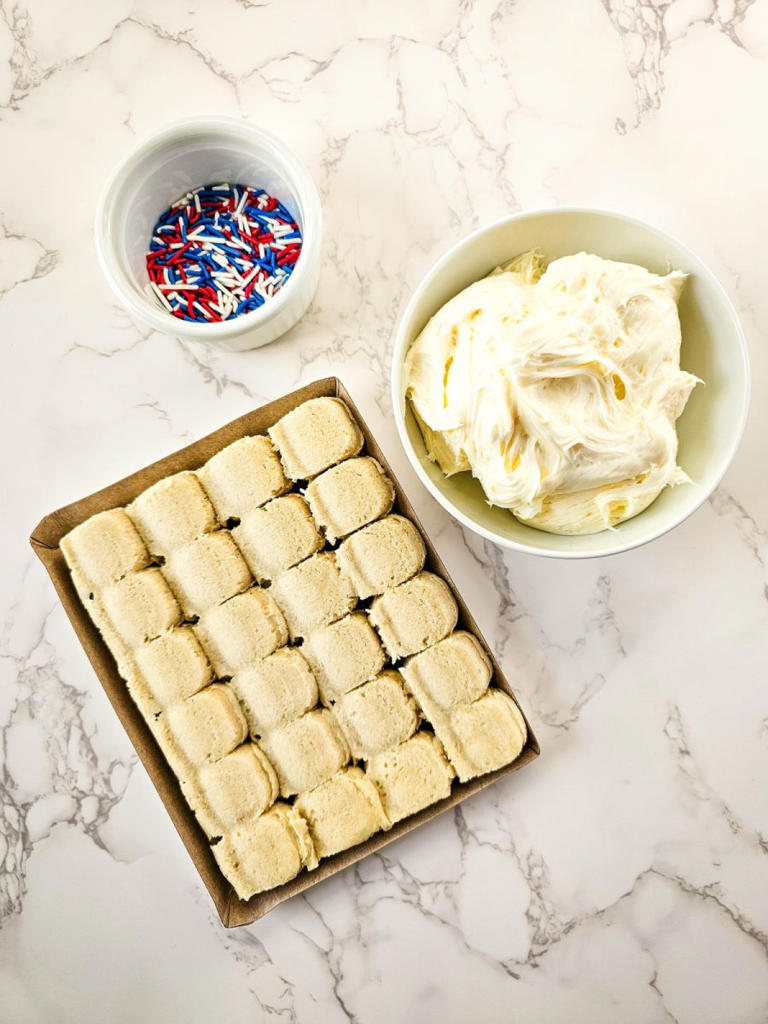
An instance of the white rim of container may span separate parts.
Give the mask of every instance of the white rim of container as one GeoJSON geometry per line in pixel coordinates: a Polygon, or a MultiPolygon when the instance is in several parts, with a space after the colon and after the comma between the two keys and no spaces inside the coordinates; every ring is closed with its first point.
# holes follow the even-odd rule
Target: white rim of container
{"type": "MultiPolygon", "coordinates": [[[[321,245],[322,227],[322,210],[316,186],[303,164],[282,141],[271,133],[236,118],[209,116],[175,121],[140,142],[113,173],[103,190],[98,203],[95,224],[95,237],[98,259],[109,285],[131,314],[161,333],[182,335],[190,339],[213,342],[238,336],[249,330],[267,323],[282,312],[305,275],[311,273],[321,245]],[[223,322],[197,323],[175,317],[136,290],[134,283],[123,267],[112,229],[115,200],[129,177],[155,148],[189,136],[197,130],[220,131],[242,142],[255,141],[267,148],[289,180],[302,214],[302,249],[293,272],[280,290],[259,308],[223,322]]],[[[259,182],[246,182],[256,187],[259,182]]]]}
{"type": "MultiPolygon", "coordinates": [[[[710,267],[687,246],[669,233],[641,219],[610,209],[566,205],[541,207],[502,217],[467,234],[443,253],[420,280],[409,300],[396,328],[391,371],[391,391],[395,422],[400,440],[417,474],[427,489],[443,508],[464,526],[497,545],[529,555],[568,560],[599,558],[633,550],[659,538],[678,526],[700,508],[719,485],[728,469],[742,440],[748,416],[751,390],[751,376],[746,339],[737,311],[721,283],[710,267]],[[745,378],[745,390],[740,422],[713,484],[690,508],[647,537],[628,543],[618,543],[597,552],[564,551],[535,548],[511,539],[503,538],[478,523],[458,509],[433,483],[412,446],[405,424],[406,397],[400,394],[402,364],[406,354],[396,355],[405,325],[422,292],[443,269],[453,256],[471,240],[504,224],[557,212],[604,215],[614,217],[653,232],[663,240],[677,247],[703,267],[734,324],[739,342],[739,353],[745,378]]],[[[616,531],[605,530],[606,535],[616,531]]]]}

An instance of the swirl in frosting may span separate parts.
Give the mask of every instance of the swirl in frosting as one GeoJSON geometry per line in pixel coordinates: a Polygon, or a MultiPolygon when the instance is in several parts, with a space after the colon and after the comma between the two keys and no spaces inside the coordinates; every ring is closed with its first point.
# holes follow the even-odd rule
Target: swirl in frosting
{"type": "Polygon", "coordinates": [[[448,475],[469,470],[479,480],[490,504],[510,509],[518,519],[542,530],[565,534],[592,533],[610,527],[643,511],[667,485],[690,482],[677,463],[676,423],[698,378],[680,369],[681,332],[677,304],[685,276],[677,271],[660,277],[637,265],[607,260],[584,252],[554,260],[545,269],[540,254],[531,251],[464,289],[435,314],[410,348],[406,358],[406,389],[430,455],[448,475]]]}

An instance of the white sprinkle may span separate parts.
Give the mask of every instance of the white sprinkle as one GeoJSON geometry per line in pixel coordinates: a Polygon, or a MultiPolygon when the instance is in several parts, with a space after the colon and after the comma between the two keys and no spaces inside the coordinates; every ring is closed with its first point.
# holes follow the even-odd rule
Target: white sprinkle
{"type": "Polygon", "coordinates": [[[172,312],[172,308],[170,304],[163,293],[158,286],[154,282],[150,282],[151,287],[165,308],[170,312],[172,312]]]}
{"type": "Polygon", "coordinates": [[[242,287],[246,288],[251,281],[257,276],[261,268],[255,267],[242,281],[242,287]]]}

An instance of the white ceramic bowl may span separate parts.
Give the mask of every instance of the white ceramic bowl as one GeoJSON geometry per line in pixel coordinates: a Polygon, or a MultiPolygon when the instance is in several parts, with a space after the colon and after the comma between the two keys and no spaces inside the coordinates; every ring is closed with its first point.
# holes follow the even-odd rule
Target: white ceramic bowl
{"type": "Polygon", "coordinates": [[[400,439],[418,475],[435,498],[463,525],[507,548],[550,557],[577,558],[608,555],[630,549],[657,538],[682,522],[705,501],[723,476],[737,448],[744,429],[749,400],[749,369],[745,338],[735,310],[715,276],[688,248],[656,228],[621,214],[581,208],[556,208],[511,215],[464,238],[439,259],[420,283],[407,306],[395,334],[392,369],[393,406],[400,439]],[[522,524],[508,511],[488,505],[479,482],[467,472],[448,478],[427,458],[421,433],[405,400],[404,360],[408,349],[429,319],[447,300],[503,262],[537,246],[551,259],[584,250],[611,259],[636,263],[660,274],[676,268],[689,274],[679,306],[682,329],[681,366],[704,380],[694,391],[678,423],[679,463],[695,483],[666,489],[644,512],[613,529],[586,536],[556,536],[522,524]]]}
{"type": "Polygon", "coordinates": [[[208,117],[174,122],[138,146],[117,169],[101,197],[95,225],[96,243],[100,264],[111,287],[131,315],[156,330],[187,340],[209,342],[230,350],[244,350],[268,344],[293,326],[304,313],[316,290],[319,275],[322,228],[321,204],[313,181],[299,160],[274,136],[247,123],[223,117],[208,117]],[[302,250],[294,270],[282,290],[256,310],[220,323],[192,323],[173,317],[143,291],[148,278],[144,259],[157,217],[184,192],[207,183],[224,181],[262,187],[281,201],[295,217],[302,234],[302,250]]]}

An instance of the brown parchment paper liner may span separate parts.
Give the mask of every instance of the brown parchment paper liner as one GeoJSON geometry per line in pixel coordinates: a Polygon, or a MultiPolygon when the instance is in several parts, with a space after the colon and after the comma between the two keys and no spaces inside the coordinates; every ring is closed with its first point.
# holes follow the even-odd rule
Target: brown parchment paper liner
{"type": "Polygon", "coordinates": [[[525,766],[539,754],[539,745],[528,723],[528,738],[522,753],[513,764],[464,784],[455,782],[449,797],[394,825],[388,832],[379,832],[364,843],[322,861],[314,872],[302,871],[297,878],[278,888],[241,901],[219,869],[203,832],[184,799],[176,779],[118,673],[115,662],[75,592],[66,563],[58,545],[63,535],[92,515],[106,509],[127,504],[149,486],[172,473],[198,468],[220,449],[245,435],[263,433],[286,413],[308,399],[323,396],[337,396],[345,400],[363,431],[367,451],[382,464],[394,482],[396,497],[394,510],[412,520],[421,532],[427,551],[426,568],[445,579],[460,607],[459,627],[476,635],[491,658],[494,683],[516,699],[493,654],[486,643],[380,449],[339,378],[331,377],[312,383],[243,416],[190,445],[89,496],[49,514],[37,525],[30,538],[31,546],[44,565],[102,685],[152,781],[218,910],[223,925],[230,927],[251,923],[264,915],[276,905],[380,849],[508,773],[525,766]]]}

